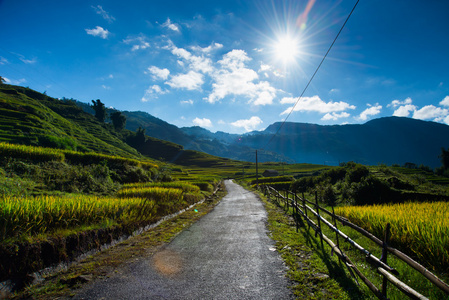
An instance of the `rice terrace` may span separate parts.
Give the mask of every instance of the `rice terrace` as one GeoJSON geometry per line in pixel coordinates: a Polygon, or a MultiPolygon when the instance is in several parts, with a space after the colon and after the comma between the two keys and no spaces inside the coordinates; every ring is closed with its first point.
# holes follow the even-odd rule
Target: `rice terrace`
{"type": "Polygon", "coordinates": [[[45,2],[0,0],[0,224],[0,299],[449,299],[449,85],[447,51],[449,43],[448,3],[435,1],[430,3],[345,0],[262,1],[131,1],[125,5],[117,1],[45,2]]]}

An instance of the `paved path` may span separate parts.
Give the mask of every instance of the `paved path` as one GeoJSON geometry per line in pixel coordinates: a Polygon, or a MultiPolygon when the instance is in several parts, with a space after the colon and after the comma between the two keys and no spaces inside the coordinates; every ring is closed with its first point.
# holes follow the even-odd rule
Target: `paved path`
{"type": "Polygon", "coordinates": [[[285,277],[286,269],[278,253],[274,249],[274,243],[267,235],[266,224],[266,213],[262,203],[254,195],[231,181],[225,181],[228,195],[216,206],[214,210],[177,236],[173,241],[153,256],[144,257],[120,269],[112,277],[89,284],[74,298],[79,299],[289,299],[293,298],[288,287],[288,281],[285,277]]]}

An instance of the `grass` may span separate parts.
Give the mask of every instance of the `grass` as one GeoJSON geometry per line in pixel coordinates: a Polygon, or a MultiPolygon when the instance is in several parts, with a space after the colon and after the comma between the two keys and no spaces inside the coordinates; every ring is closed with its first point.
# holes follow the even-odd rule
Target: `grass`
{"type": "Polygon", "coordinates": [[[164,221],[160,225],[141,234],[133,237],[110,248],[88,257],[82,261],[71,266],[67,270],[54,274],[49,274],[44,276],[44,280],[40,283],[28,286],[25,290],[14,295],[11,299],[22,299],[26,298],[39,299],[53,299],[73,296],[80,287],[90,281],[109,277],[119,266],[132,262],[137,257],[151,255],[157,251],[163,245],[170,242],[177,234],[186,229],[203,216],[212,210],[226,193],[223,189],[216,194],[212,201],[206,201],[183,213],[169,220],[164,221]]]}
{"type": "MultiPolygon", "coordinates": [[[[329,276],[337,281],[339,286],[347,293],[348,297],[355,299],[377,299],[373,293],[358,279],[360,286],[356,286],[356,281],[352,279],[350,274],[347,270],[344,265],[339,262],[336,256],[332,256],[330,247],[324,242],[322,247],[320,241],[320,237],[311,229],[302,221],[300,221],[299,235],[297,238],[300,240],[305,238],[305,244],[309,246],[312,250],[319,258],[317,265],[325,264],[329,276]]],[[[432,299],[445,299],[448,297],[444,293],[423,277],[422,275],[394,256],[390,254],[388,257],[388,264],[399,271],[399,279],[420,293],[432,299]]],[[[380,289],[382,284],[382,278],[377,272],[365,259],[365,254],[356,249],[349,243],[344,242],[340,237],[340,247],[343,251],[353,262],[356,266],[374,285],[380,289]]],[[[356,231],[350,228],[339,225],[337,229],[341,230],[357,243],[377,257],[381,257],[381,248],[376,244],[356,231]]],[[[390,299],[404,299],[404,295],[389,283],[387,291],[387,294],[390,299]]],[[[334,232],[326,226],[322,226],[323,235],[324,234],[335,242],[336,240],[334,232]]],[[[443,281],[448,282],[447,272],[436,273],[443,281]]],[[[289,219],[291,228],[294,222],[286,216],[284,220],[285,224],[277,227],[285,227],[289,219]]],[[[299,284],[300,290],[299,295],[305,291],[301,283],[299,284]]],[[[283,211],[289,215],[293,214],[291,207],[288,212],[283,211]]],[[[310,218],[316,223],[316,216],[310,218]]],[[[332,297],[323,296],[323,298],[334,298],[332,297]]],[[[298,266],[302,263],[297,262],[298,266]]],[[[297,242],[294,239],[293,244],[297,242]]],[[[299,243],[304,244],[301,240],[299,243]]]]}
{"type": "Polygon", "coordinates": [[[412,203],[381,205],[367,206],[360,207],[348,206],[336,208],[336,213],[347,218],[352,222],[372,233],[377,236],[382,236],[387,223],[391,223],[391,236],[390,243],[415,257],[424,264],[431,267],[434,270],[449,270],[449,202],[425,202],[423,203],[412,203]]]}
{"type": "Polygon", "coordinates": [[[276,248],[281,255],[288,268],[288,277],[293,281],[292,288],[293,292],[298,299],[362,299],[366,298],[366,292],[355,284],[335,257],[331,257],[328,249],[322,249],[320,245],[319,240],[314,237],[313,231],[310,231],[302,222],[297,232],[294,220],[289,216],[279,207],[267,200],[265,196],[260,195],[265,205],[265,208],[268,214],[268,228],[272,239],[276,241],[276,248]]]}

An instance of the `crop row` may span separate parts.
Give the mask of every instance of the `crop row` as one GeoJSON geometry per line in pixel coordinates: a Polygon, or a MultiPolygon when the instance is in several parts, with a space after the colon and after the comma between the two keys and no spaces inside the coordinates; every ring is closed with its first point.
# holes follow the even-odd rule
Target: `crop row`
{"type": "Polygon", "coordinates": [[[409,253],[413,253],[419,260],[428,263],[438,269],[447,269],[449,266],[449,202],[426,202],[424,203],[415,203],[393,204],[365,206],[355,206],[339,207],[335,209],[336,214],[346,217],[352,222],[364,228],[378,237],[382,237],[386,224],[390,222],[391,228],[391,244],[407,250],[409,253]]]}
{"type": "Polygon", "coordinates": [[[40,147],[5,143],[0,143],[0,157],[7,157],[30,160],[33,161],[64,161],[66,160],[72,163],[93,164],[97,164],[103,161],[116,165],[124,165],[124,164],[136,166],[141,166],[147,168],[157,168],[157,165],[149,162],[141,162],[137,160],[116,156],[94,153],[86,153],[74,151],[40,147]]]}
{"type": "Polygon", "coordinates": [[[136,187],[123,189],[118,192],[117,197],[104,197],[80,195],[27,197],[23,198],[12,196],[5,196],[0,199],[0,240],[10,239],[14,240],[34,236],[40,234],[51,234],[57,231],[66,229],[70,230],[85,226],[108,226],[138,222],[148,222],[185,208],[203,198],[198,187],[193,186],[188,193],[178,188],[151,187],[143,188],[136,187]]]}

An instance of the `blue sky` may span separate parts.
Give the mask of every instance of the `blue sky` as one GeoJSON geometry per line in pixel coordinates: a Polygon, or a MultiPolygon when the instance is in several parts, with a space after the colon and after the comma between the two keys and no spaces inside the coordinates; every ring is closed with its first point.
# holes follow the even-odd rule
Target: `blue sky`
{"type": "MultiPolygon", "coordinates": [[[[262,129],[287,117],[354,5],[355,1],[300,0],[284,1],[271,0],[183,1],[132,0],[126,1],[40,0],[0,0],[0,74],[8,83],[27,86],[57,98],[67,97],[87,102],[98,98],[109,107],[132,111],[144,111],[180,127],[198,125],[210,130],[237,133],[262,129]]],[[[328,125],[364,123],[370,119],[387,116],[405,116],[449,124],[449,1],[387,0],[373,0],[360,2],[308,89],[288,117],[288,121],[328,125]]]]}

